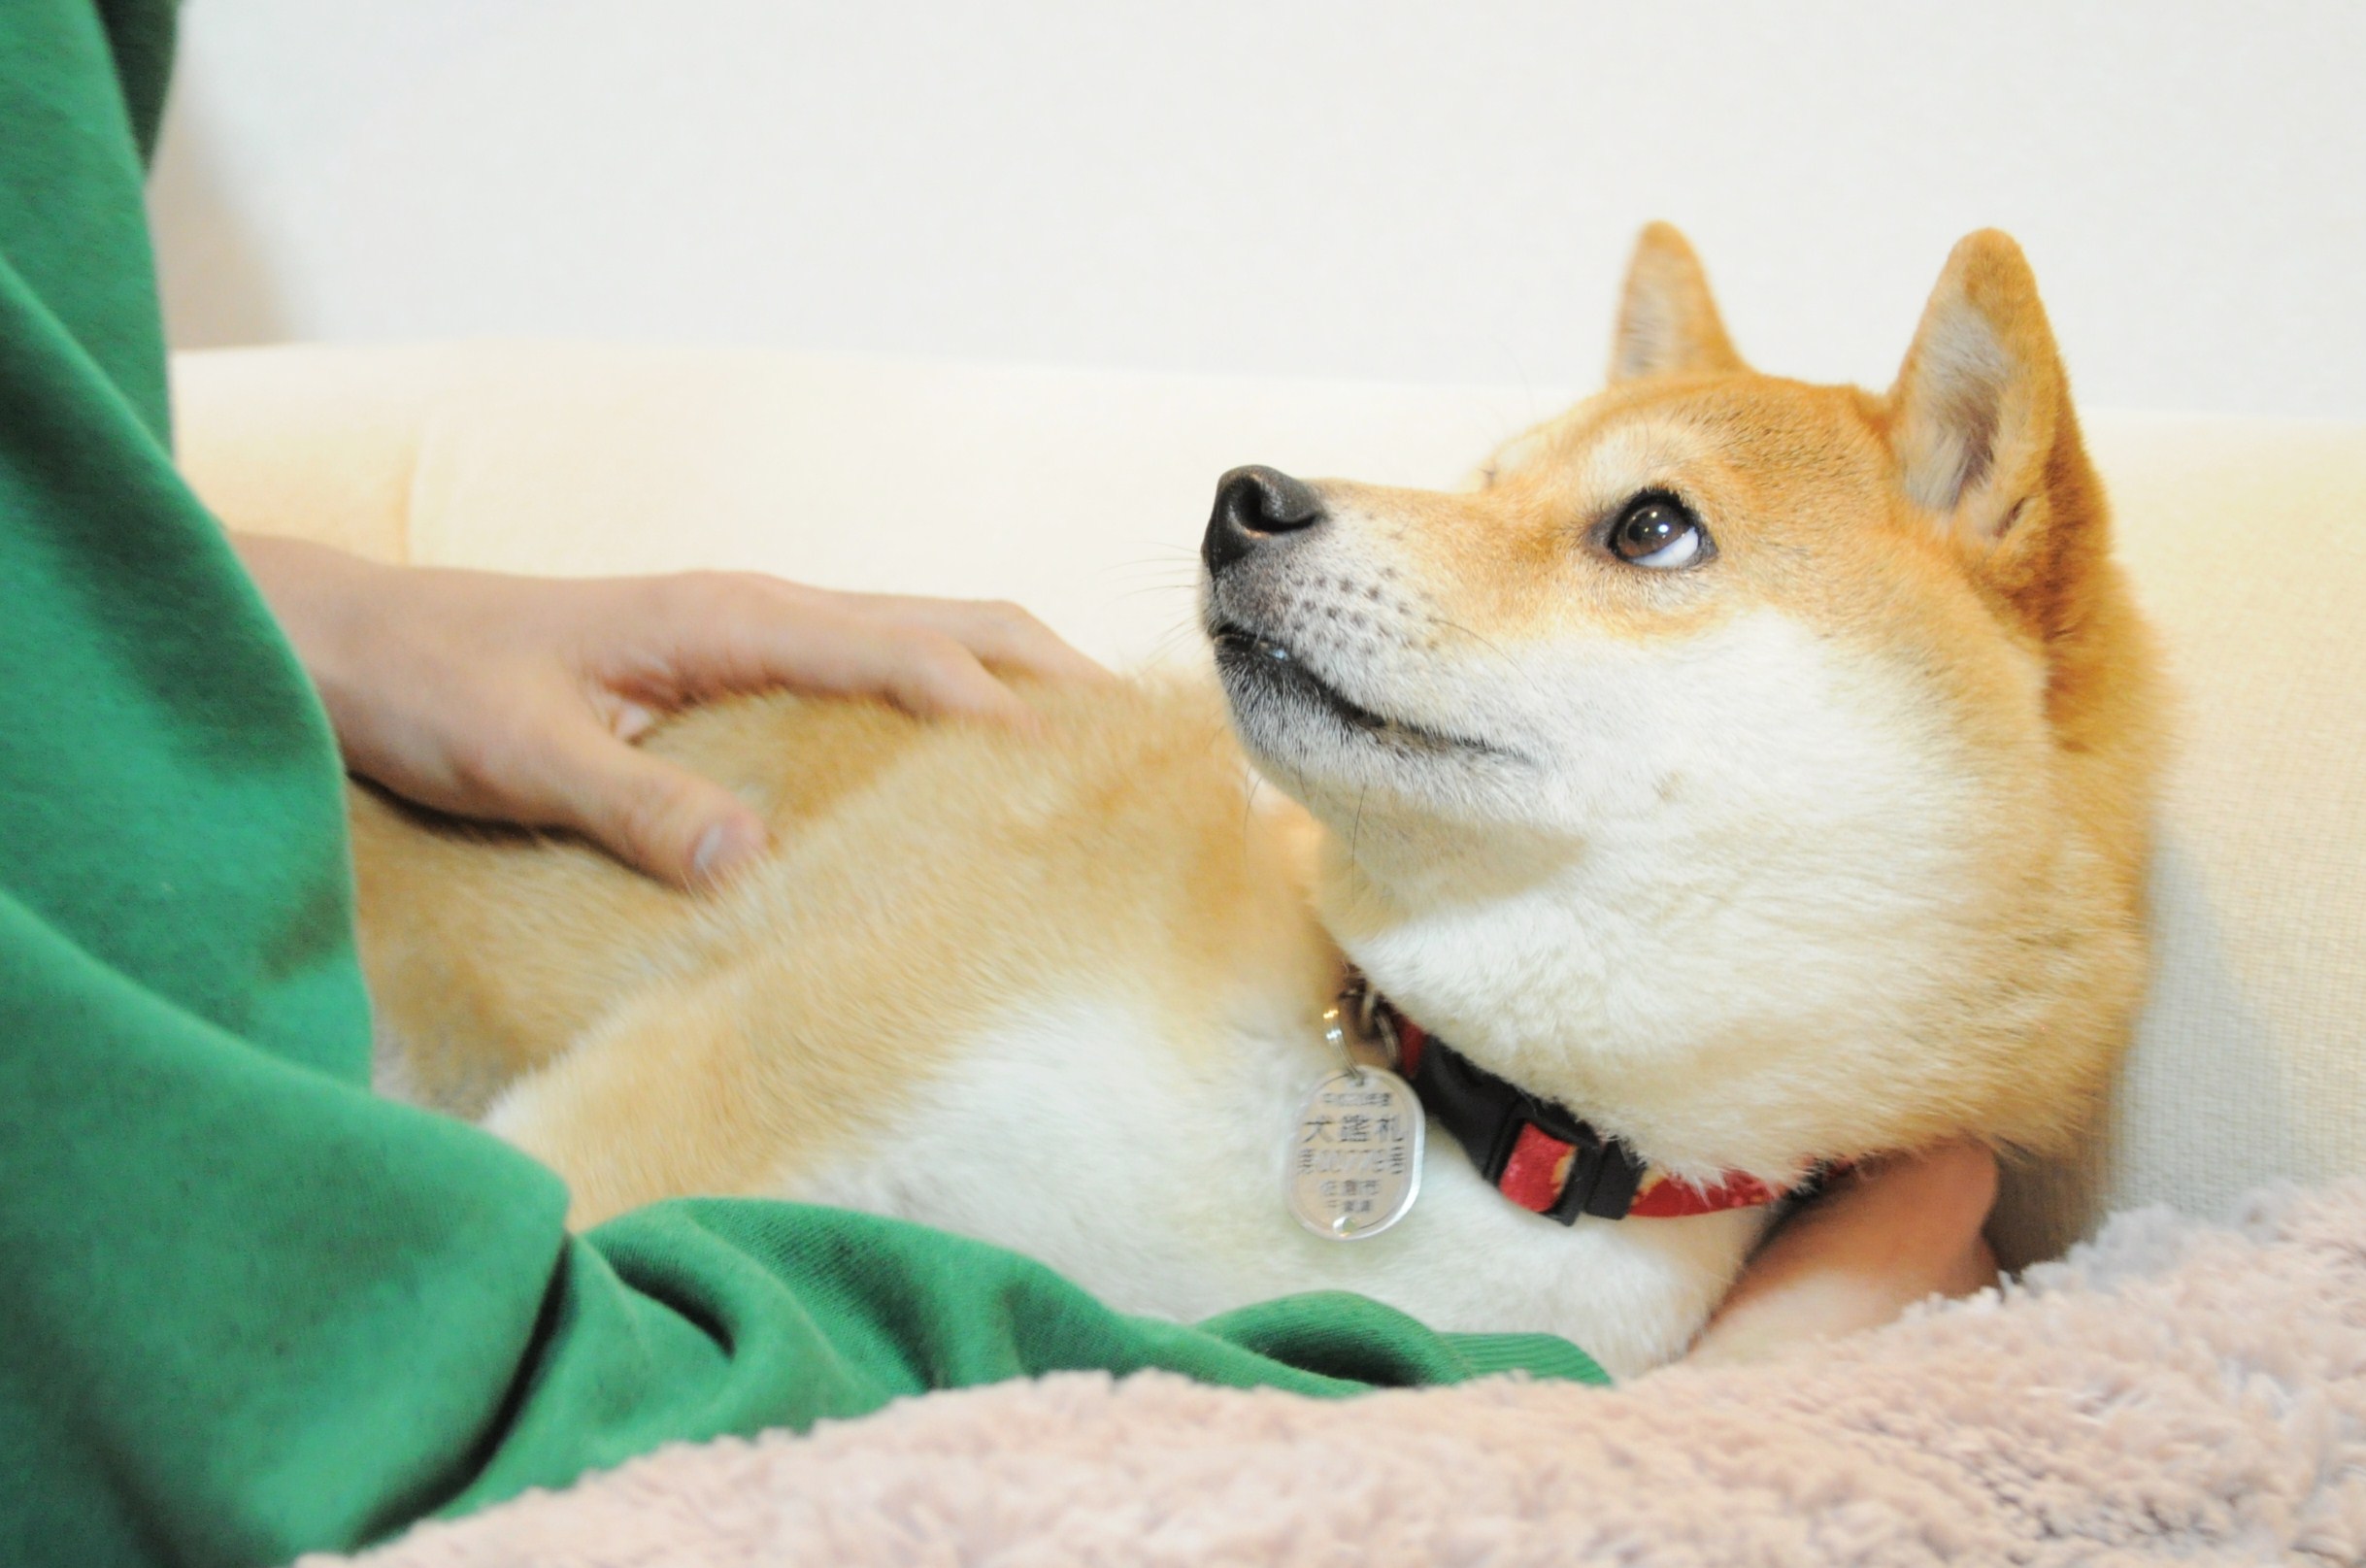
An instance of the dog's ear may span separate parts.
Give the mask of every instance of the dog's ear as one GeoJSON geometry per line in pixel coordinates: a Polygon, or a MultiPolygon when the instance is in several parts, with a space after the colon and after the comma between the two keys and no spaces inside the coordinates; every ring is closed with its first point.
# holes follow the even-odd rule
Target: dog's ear
{"type": "Polygon", "coordinates": [[[1970,546],[1982,550],[2001,544],[2039,496],[2059,442],[2077,440],[2068,407],[2066,380],[2032,273],[2017,244],[2000,231],[1983,230],[1960,240],[1949,257],[1889,397],[1889,443],[1909,497],[1970,546]]]}
{"type": "Polygon", "coordinates": [[[2103,490],[2084,450],[2056,346],[2029,266],[2013,239],[1993,230],[1970,234],[1951,252],[1888,401],[1887,436],[1908,499],[1964,550],[1975,577],[2012,606],[2053,652],[2055,689],[2068,691],[2081,684],[2067,668],[2102,623],[2125,620],[2109,567],[2109,519],[2103,490]]]}
{"type": "Polygon", "coordinates": [[[1613,384],[1651,377],[1739,371],[1748,368],[1732,345],[1711,294],[1704,270],[1688,242],[1673,225],[1653,221],[1641,232],[1627,271],[1614,343],[1609,378],[1613,384]]]}

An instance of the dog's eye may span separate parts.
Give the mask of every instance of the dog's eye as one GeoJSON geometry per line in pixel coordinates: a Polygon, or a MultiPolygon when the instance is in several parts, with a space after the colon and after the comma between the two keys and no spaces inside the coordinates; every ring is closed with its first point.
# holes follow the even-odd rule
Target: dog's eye
{"type": "Polygon", "coordinates": [[[1664,571],[1692,564],[1704,556],[1710,543],[1705,529],[1682,503],[1665,494],[1647,494],[1634,499],[1613,524],[1606,543],[1622,562],[1664,571]]]}

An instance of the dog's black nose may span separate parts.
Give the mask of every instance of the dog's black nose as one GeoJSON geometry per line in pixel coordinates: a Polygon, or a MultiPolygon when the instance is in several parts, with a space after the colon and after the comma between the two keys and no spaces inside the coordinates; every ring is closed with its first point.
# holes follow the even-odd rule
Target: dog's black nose
{"type": "Polygon", "coordinates": [[[1230,470],[1219,479],[1214,509],[1203,540],[1202,558],[1212,573],[1231,563],[1273,535],[1311,527],[1324,517],[1320,497],[1305,483],[1265,465],[1250,465],[1230,470]]]}

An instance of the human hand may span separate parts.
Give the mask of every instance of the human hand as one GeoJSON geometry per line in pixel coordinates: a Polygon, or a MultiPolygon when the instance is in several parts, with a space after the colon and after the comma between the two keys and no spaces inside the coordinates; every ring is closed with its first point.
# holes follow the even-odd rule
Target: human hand
{"type": "Polygon", "coordinates": [[[718,880],[766,845],[763,820],[728,790],[631,745],[666,712],[723,694],[783,687],[808,693],[881,697],[916,714],[1030,723],[1033,713],[996,672],[1058,681],[1105,679],[1107,674],[1021,610],[1002,604],[832,592],[750,574],[704,574],[610,580],[549,580],[462,571],[382,566],[311,543],[250,535],[232,539],[323,697],[349,769],[410,800],[463,817],[577,830],[633,867],[683,886],[718,880]]]}
{"type": "Polygon", "coordinates": [[[1829,1189],[1788,1217],[1753,1257],[1686,1357],[1686,1364],[1701,1365],[1764,1360],[1817,1342],[1892,1320],[1908,1307],[1933,1294],[1965,1296],[1998,1282],[1997,1263],[1982,1233],[1997,1191],[1998,1166],[1991,1151],[1968,1140],[1946,1144],[1919,1155],[1890,1156],[1861,1165],[1836,1178],[1829,1189]]]}

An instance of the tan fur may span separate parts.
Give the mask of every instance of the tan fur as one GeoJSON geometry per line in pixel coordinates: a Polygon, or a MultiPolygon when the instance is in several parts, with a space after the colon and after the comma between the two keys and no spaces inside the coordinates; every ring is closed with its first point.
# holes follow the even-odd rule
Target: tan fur
{"type": "MultiPolygon", "coordinates": [[[[2009,1148],[2058,1150],[2084,1125],[2129,1029],[2143,976],[2141,892],[2154,748],[2149,645],[2111,555],[2104,505],[2027,263],[2002,234],[1972,235],[1952,254],[1895,386],[1883,396],[1760,376],[1742,363],[1683,237],[1655,224],[1637,247],[1606,392],[1503,449],[1476,490],[1448,494],[1323,483],[1331,577],[1295,576],[1270,596],[1340,636],[1342,669],[1422,726],[1548,710],[1540,671],[1695,659],[1717,632],[1775,625],[1835,671],[1845,716],[1928,772],[1937,885],[1910,887],[1920,946],[1884,976],[1846,977],[1825,1016],[1795,1013],[1780,980],[1739,982],[1714,1038],[1669,1037],[1614,955],[1571,1017],[1537,1015],[1547,991],[1415,962],[1466,907],[1516,895],[1584,867],[1590,831],[1525,823],[1478,786],[1446,800],[1316,775],[1260,752],[1263,773],[1313,810],[1253,790],[1219,704],[1198,687],[1150,684],[1043,696],[1043,736],[912,720],[872,705],[744,699],[682,717],[648,742],[760,804],[779,852],[715,897],[673,895],[572,843],[439,823],[357,790],[354,817],[364,947],[394,1087],[467,1116],[512,1091],[492,1121],[570,1178],[581,1222],[677,1192],[783,1193],[885,1126],[981,1033],[1087,985],[1138,1000],[1166,1050],[1222,1071],[1215,1041],[1278,1009],[1311,1033],[1346,948],[1492,1067],[1582,1111],[1675,1170],[1781,1169],[1800,1155],[1859,1155],[1968,1133],[2009,1148]],[[1592,543],[1631,496],[1669,489],[1711,523],[1718,557],[1700,571],[1641,572],[1592,543]]],[[[1750,841],[1710,838],[1685,852],[1730,859],[1728,883],[1634,901],[1643,964],[1755,898],[1750,841]]],[[[1672,768],[1633,819],[1679,821],[1712,781],[1672,768]]],[[[1847,826],[1845,778],[1825,797],[1847,826]]]]}
{"type": "Polygon", "coordinates": [[[736,788],[765,811],[779,852],[717,899],[670,893],[575,844],[435,823],[357,789],[355,830],[364,949],[384,1030],[408,1042],[416,1097],[467,1115],[482,1111],[491,1087],[545,1067],[545,1140],[526,1141],[573,1182],[581,1223],[675,1193],[764,1191],[884,1117],[982,1022],[1082,973],[1137,981],[1171,1023],[1177,1051],[1215,1038],[1234,991],[1279,984],[1316,999],[1327,994],[1334,957],[1304,913],[1312,824],[1270,793],[1251,810],[1243,766],[1210,692],[1155,684],[1045,697],[1043,738],[977,725],[925,725],[879,706],[767,697],[718,703],[664,727],[649,746],[736,788]]]}

